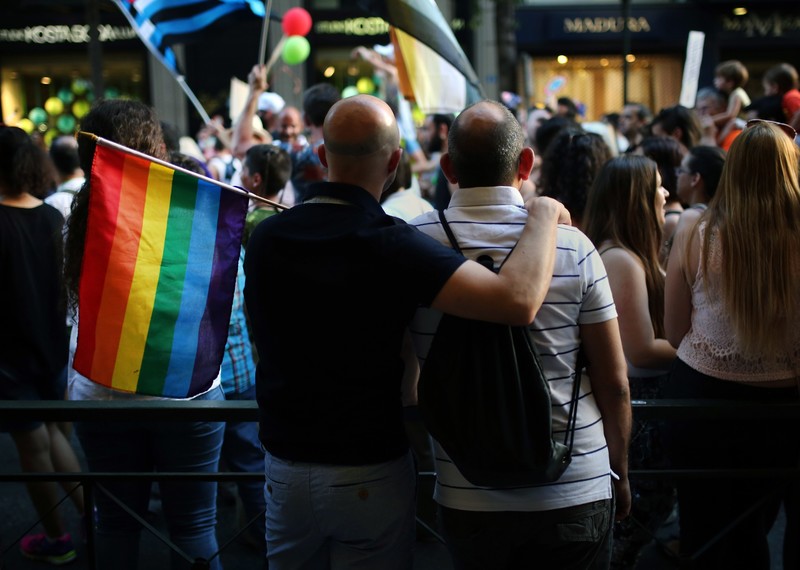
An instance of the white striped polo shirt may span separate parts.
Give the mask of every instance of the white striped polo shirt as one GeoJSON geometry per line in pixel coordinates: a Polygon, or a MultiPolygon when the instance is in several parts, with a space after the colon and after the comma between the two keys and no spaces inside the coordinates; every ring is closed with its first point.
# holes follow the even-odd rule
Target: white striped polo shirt
{"type": "MultiPolygon", "coordinates": [[[[571,398],[576,357],[580,346],[579,325],[605,322],[617,316],[603,263],[590,240],[576,228],[560,225],[557,232],[557,251],[552,281],[543,305],[530,328],[541,357],[552,395],[554,437],[563,442],[571,398]]],[[[568,507],[611,498],[611,482],[608,452],[601,415],[593,395],[590,379],[584,373],[580,390],[572,462],[560,479],[552,483],[509,490],[476,487],[465,479],[439,445],[435,445],[437,478],[434,499],[448,508],[477,511],[542,511],[568,507]]],[[[491,255],[497,268],[519,239],[527,219],[522,197],[514,187],[481,187],[456,190],[445,215],[465,256],[474,260],[483,255],[491,255]]],[[[418,357],[422,366],[439,322],[440,312],[419,308],[411,326],[418,357]]],[[[436,211],[415,218],[409,223],[442,243],[449,244],[436,211]]]]}

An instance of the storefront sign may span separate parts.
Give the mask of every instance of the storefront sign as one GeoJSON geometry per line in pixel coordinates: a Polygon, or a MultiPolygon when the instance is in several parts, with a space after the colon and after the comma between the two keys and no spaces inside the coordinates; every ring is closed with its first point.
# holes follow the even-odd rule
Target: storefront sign
{"type": "MultiPolygon", "coordinates": [[[[45,25],[11,29],[0,29],[0,43],[49,44],[76,44],[89,42],[89,25],[45,25]]],[[[136,37],[136,32],[130,27],[124,26],[98,25],[99,36],[100,42],[111,42],[125,40],[130,40],[136,37]]]]}
{"type": "Polygon", "coordinates": [[[315,24],[314,29],[315,33],[323,35],[338,34],[351,36],[372,36],[388,34],[389,30],[389,24],[381,18],[376,17],[349,18],[342,20],[334,20],[320,21],[315,24]]]}
{"type": "MultiPolygon", "coordinates": [[[[567,33],[590,34],[615,33],[620,33],[624,31],[625,19],[621,17],[599,17],[587,18],[564,18],[563,23],[563,31],[567,33]]],[[[631,17],[627,19],[628,28],[632,33],[647,32],[651,32],[651,26],[646,17],[631,17]]]]}
{"type": "Polygon", "coordinates": [[[800,15],[784,15],[777,13],[769,15],[760,15],[752,13],[742,16],[725,16],[722,20],[723,32],[736,33],[749,37],[773,38],[782,37],[786,35],[796,35],[800,30],[800,15]]]}

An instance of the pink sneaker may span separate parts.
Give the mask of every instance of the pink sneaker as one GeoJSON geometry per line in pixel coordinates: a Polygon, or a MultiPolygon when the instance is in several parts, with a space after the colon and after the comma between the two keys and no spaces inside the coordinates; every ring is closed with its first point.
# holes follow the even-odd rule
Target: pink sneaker
{"type": "Polygon", "coordinates": [[[70,534],[67,533],[56,539],[50,539],[44,534],[29,535],[23,538],[20,543],[20,548],[23,555],[30,559],[49,563],[53,565],[62,565],[70,563],[76,559],[77,554],[73,545],[70,534]]]}

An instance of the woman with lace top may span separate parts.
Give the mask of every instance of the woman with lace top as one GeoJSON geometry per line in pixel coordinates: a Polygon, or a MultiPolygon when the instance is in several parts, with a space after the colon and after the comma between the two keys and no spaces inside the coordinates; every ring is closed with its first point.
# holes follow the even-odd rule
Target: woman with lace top
{"type": "MultiPolygon", "coordinates": [[[[673,244],[667,273],[665,327],[668,339],[679,352],[664,396],[669,398],[738,400],[748,402],[797,401],[800,366],[800,299],[797,293],[797,280],[800,275],[800,186],[798,182],[798,152],[790,126],[753,120],[731,146],[717,192],[697,224],[682,227],[673,244]]],[[[679,479],[680,543],[681,555],[693,555],[749,509],[753,510],[697,558],[699,568],[770,568],[766,536],[775,519],[783,489],[775,479],[679,479]]],[[[767,468],[797,465],[798,443],[796,424],[790,420],[744,418],[728,421],[699,420],[671,422],[667,450],[676,467],[711,468],[767,468]]]]}

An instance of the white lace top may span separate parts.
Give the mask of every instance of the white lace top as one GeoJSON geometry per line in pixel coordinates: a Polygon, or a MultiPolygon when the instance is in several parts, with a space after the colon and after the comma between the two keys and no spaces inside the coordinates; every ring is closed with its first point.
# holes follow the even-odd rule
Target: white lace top
{"type": "MultiPolygon", "coordinates": [[[[692,304],[691,327],[678,348],[677,356],[695,370],[718,379],[738,382],[755,383],[790,379],[800,376],[800,315],[796,315],[788,321],[795,324],[790,332],[794,341],[786,344],[794,349],[774,358],[748,357],[743,355],[723,301],[719,277],[722,264],[720,247],[716,236],[711,238],[707,281],[702,274],[702,251],[696,279],[692,289],[692,304]]],[[[701,241],[705,228],[705,224],[701,224],[699,231],[701,241]]]]}

